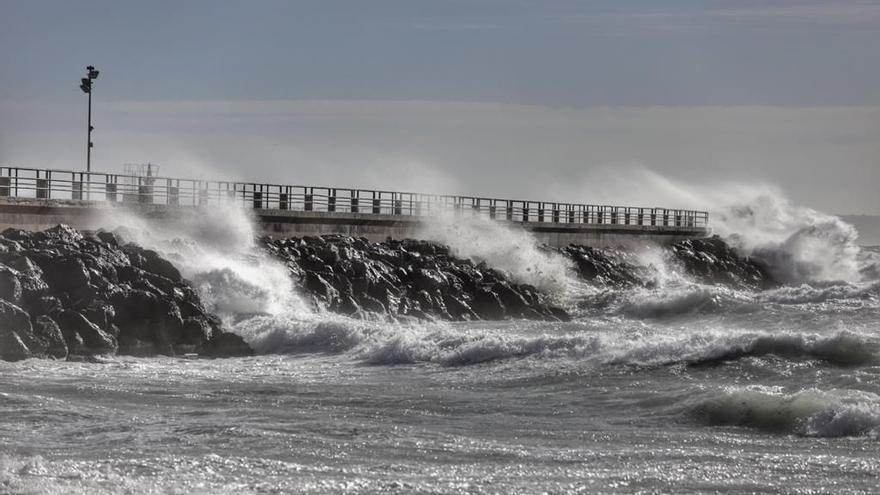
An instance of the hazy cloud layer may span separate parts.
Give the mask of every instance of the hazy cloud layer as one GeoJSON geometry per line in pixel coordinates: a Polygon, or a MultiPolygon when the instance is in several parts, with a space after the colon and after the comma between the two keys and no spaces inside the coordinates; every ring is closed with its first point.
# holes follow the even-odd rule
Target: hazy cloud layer
{"type": "MultiPolygon", "coordinates": [[[[639,107],[578,109],[483,103],[400,101],[279,101],[131,101],[96,106],[95,165],[97,169],[118,171],[125,162],[155,162],[169,175],[234,178],[258,181],[381,188],[593,202],[700,207],[693,199],[676,193],[674,183],[717,185],[729,182],[766,182],[780,187],[797,202],[831,212],[880,214],[877,186],[880,180],[880,107],[781,108],[777,107],[639,107]]],[[[0,110],[0,163],[71,169],[82,167],[85,137],[81,108],[6,103],[0,110]]]]}

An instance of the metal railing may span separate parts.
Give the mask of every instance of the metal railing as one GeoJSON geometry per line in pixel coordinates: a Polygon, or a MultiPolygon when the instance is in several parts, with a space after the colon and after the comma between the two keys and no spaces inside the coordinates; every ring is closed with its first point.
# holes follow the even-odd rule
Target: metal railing
{"type": "Polygon", "coordinates": [[[448,212],[518,222],[529,222],[687,227],[707,227],[708,213],[703,211],[661,208],[581,204],[372,190],[242,182],[196,180],[154,176],[148,177],[106,173],[13,167],[0,167],[0,197],[66,200],[85,200],[148,205],[197,206],[221,202],[235,202],[250,208],[318,212],[424,216],[448,212]]]}

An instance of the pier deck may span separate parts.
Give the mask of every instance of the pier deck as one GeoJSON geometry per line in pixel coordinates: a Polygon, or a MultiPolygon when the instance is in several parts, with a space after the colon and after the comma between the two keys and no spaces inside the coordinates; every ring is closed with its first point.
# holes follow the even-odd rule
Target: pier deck
{"type": "Polygon", "coordinates": [[[94,212],[107,212],[114,208],[134,209],[153,216],[169,215],[183,208],[202,207],[223,203],[241,205],[251,210],[265,233],[278,237],[330,234],[360,236],[375,240],[390,238],[417,237],[423,225],[438,215],[488,219],[528,230],[541,242],[557,246],[572,244],[601,246],[650,241],[662,243],[708,235],[708,213],[703,211],[662,208],[603,205],[430,194],[375,190],[134,176],[119,174],[10,167],[0,167],[0,229],[15,227],[37,231],[63,222],[79,228],[97,228],[94,212]]]}

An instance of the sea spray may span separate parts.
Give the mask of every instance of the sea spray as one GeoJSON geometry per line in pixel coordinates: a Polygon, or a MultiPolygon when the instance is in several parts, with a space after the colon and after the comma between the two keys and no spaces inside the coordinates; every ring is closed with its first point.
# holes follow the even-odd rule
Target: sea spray
{"type": "Polygon", "coordinates": [[[710,181],[699,183],[667,177],[645,167],[632,165],[616,167],[611,177],[605,177],[600,186],[586,186],[585,196],[594,197],[593,202],[609,201],[634,204],[663,204],[671,207],[704,209],[709,212],[709,227],[711,231],[739,249],[746,256],[755,256],[765,261],[779,282],[790,283],[833,281],[856,282],[875,280],[880,276],[880,260],[865,255],[857,244],[858,234],[854,227],[835,216],[793,203],[781,188],[770,184],[755,182],[710,181]]]}
{"type": "Polygon", "coordinates": [[[579,284],[571,273],[572,263],[557,252],[540,248],[534,237],[524,229],[511,228],[499,222],[479,217],[442,213],[426,218],[418,234],[420,238],[436,241],[449,246],[453,254],[459,257],[469,258],[477,262],[484,262],[491,267],[506,272],[514,281],[532,285],[543,291],[559,296],[569,293],[579,284]]]}
{"type": "Polygon", "coordinates": [[[232,204],[224,203],[201,208],[183,208],[168,212],[160,217],[148,217],[129,210],[115,209],[100,222],[108,228],[118,228],[118,233],[126,240],[157,251],[173,261],[184,276],[191,281],[202,297],[209,309],[231,324],[248,315],[294,315],[301,318],[311,315],[312,311],[296,292],[286,266],[257,247],[253,219],[246,209],[232,204]]]}

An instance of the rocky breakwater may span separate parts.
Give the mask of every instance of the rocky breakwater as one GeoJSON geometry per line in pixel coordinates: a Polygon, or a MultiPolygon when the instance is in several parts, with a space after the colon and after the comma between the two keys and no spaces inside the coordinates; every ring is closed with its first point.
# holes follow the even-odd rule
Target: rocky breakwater
{"type": "Polygon", "coordinates": [[[11,229],[0,233],[0,359],[15,360],[33,357],[70,358],[103,354],[121,354],[141,356],[192,353],[213,356],[246,355],[252,352],[241,338],[222,329],[220,320],[206,311],[198,296],[173,265],[153,251],[130,244],[123,244],[113,233],[82,234],[66,226],[59,226],[46,231],[33,233],[11,229]]]}
{"type": "Polygon", "coordinates": [[[377,314],[390,319],[489,320],[519,318],[543,320],[568,320],[568,314],[554,303],[549,295],[530,285],[513,282],[502,273],[485,265],[451,255],[448,247],[428,241],[407,240],[372,243],[365,239],[334,235],[279,240],[264,238],[262,242],[266,249],[286,264],[305,292],[313,296],[317,304],[322,305],[331,311],[356,317],[373,317],[377,314]]]}
{"type": "MultiPolygon", "coordinates": [[[[779,282],[773,277],[767,263],[757,257],[745,256],[717,236],[707,238],[686,240],[664,247],[656,261],[668,265],[668,269],[674,270],[699,283],[710,285],[723,285],[739,289],[762,290],[778,286],[779,282]]],[[[652,286],[656,282],[655,272],[659,267],[643,259],[638,251],[623,249],[603,249],[573,245],[561,249],[561,253],[572,261],[580,278],[598,286],[614,288],[640,286],[652,286]]]]}

